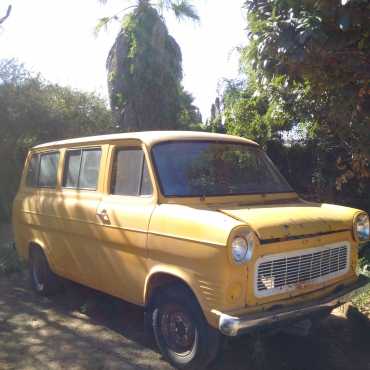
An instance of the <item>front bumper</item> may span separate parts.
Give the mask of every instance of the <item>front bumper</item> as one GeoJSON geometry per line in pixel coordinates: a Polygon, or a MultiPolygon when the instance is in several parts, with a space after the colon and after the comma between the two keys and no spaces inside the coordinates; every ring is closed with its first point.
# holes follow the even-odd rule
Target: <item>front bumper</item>
{"type": "Polygon", "coordinates": [[[353,284],[335,291],[329,295],[321,299],[302,304],[282,308],[239,317],[232,316],[227,314],[219,313],[219,329],[225,336],[235,336],[249,332],[253,330],[279,323],[292,321],[322,312],[331,310],[349,301],[356,296],[370,288],[370,278],[361,274],[357,281],[353,284]]]}

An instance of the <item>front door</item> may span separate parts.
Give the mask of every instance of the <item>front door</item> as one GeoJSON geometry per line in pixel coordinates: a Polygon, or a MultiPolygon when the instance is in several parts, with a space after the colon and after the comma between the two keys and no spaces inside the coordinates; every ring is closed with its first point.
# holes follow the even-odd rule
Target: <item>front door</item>
{"type": "Polygon", "coordinates": [[[146,157],[142,146],[138,142],[128,141],[116,146],[111,146],[109,152],[109,160],[110,166],[106,175],[107,181],[107,194],[102,200],[97,210],[97,217],[101,225],[101,233],[102,243],[95,260],[96,264],[95,268],[98,275],[102,278],[99,289],[137,304],[143,304],[143,289],[147,272],[147,235],[150,219],[155,206],[152,182],[150,176],[146,157]]]}

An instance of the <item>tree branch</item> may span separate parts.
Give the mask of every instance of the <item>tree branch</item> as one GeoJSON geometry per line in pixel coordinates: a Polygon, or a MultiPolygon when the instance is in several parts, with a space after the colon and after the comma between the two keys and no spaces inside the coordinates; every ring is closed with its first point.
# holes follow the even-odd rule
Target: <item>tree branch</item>
{"type": "Polygon", "coordinates": [[[108,17],[101,18],[98,23],[95,29],[94,33],[96,37],[97,37],[100,31],[103,27],[107,27],[109,22],[110,23],[113,20],[119,20],[118,16],[122,13],[132,8],[135,8],[136,6],[137,5],[133,5],[122,9],[113,15],[108,17]]]}
{"type": "Polygon", "coordinates": [[[0,25],[8,18],[11,12],[12,8],[12,7],[13,6],[9,5],[5,16],[1,18],[0,19],[0,25]]]}

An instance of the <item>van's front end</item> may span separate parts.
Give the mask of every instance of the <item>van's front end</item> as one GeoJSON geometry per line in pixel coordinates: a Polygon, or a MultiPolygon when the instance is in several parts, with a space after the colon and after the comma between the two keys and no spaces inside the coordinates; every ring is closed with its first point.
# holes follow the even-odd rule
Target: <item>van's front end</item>
{"type": "Polygon", "coordinates": [[[305,317],[320,317],[348,300],[363,289],[370,288],[369,279],[358,275],[357,266],[359,245],[369,240],[369,220],[367,214],[358,210],[339,206],[305,202],[297,195],[257,144],[241,138],[224,135],[191,133],[178,133],[148,144],[152,173],[158,196],[158,203],[152,213],[148,233],[148,276],[145,291],[145,297],[157,343],[163,354],[172,364],[182,369],[203,369],[215,357],[223,336],[235,336],[257,330],[279,326],[288,327],[296,321],[306,321],[305,317]]]}
{"type": "MultiPolygon", "coordinates": [[[[369,241],[369,217],[365,212],[347,207],[306,202],[299,198],[262,150],[254,143],[238,138],[224,137],[219,139],[176,140],[158,143],[150,150],[161,196],[159,210],[154,213],[152,225],[166,225],[166,234],[171,230],[170,216],[175,220],[180,217],[183,221],[172,232],[184,242],[189,239],[202,241],[206,237],[210,245],[223,230],[227,235],[225,242],[225,252],[216,253],[217,258],[199,261],[195,251],[185,269],[195,276],[191,287],[196,294],[209,323],[228,336],[234,336],[273,325],[282,325],[314,315],[321,315],[348,301],[355,295],[366,289],[370,289],[369,279],[358,274],[358,253],[360,244],[369,241]],[[208,215],[209,232],[200,237],[200,230],[206,229],[207,220],[198,220],[211,211],[215,216],[208,215]],[[225,217],[224,221],[215,221],[217,215],[225,217]],[[184,212],[194,215],[185,220],[184,212]],[[236,223],[227,222],[226,217],[236,223]]],[[[203,255],[206,248],[202,242],[197,250],[198,256],[203,255]]],[[[178,260],[178,267],[186,263],[184,258],[178,260]]],[[[180,253],[174,247],[170,254],[180,253]]],[[[192,249],[183,247],[188,253],[192,249]]]]}
{"type": "Polygon", "coordinates": [[[245,333],[252,330],[274,326],[280,327],[307,317],[318,317],[345,303],[361,292],[370,288],[370,279],[358,275],[358,255],[359,245],[369,240],[369,218],[366,213],[345,207],[323,204],[313,204],[297,199],[278,204],[262,204],[246,207],[238,207],[222,208],[222,212],[245,221],[248,226],[239,228],[230,235],[229,248],[232,262],[241,269],[241,275],[245,281],[245,307],[226,312],[214,310],[219,319],[219,328],[224,335],[233,336],[245,333]]]}

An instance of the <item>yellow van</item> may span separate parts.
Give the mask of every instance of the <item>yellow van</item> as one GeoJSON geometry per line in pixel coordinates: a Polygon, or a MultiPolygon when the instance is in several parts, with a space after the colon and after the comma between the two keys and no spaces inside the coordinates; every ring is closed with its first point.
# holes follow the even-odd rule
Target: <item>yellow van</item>
{"type": "Polygon", "coordinates": [[[357,274],[358,246],[369,240],[369,216],[363,211],[335,205],[311,203],[300,199],[259,146],[250,140],[233,136],[194,132],[142,132],[73,139],[36,146],[29,152],[13,211],[13,223],[18,254],[29,262],[32,282],[36,291],[42,295],[49,295],[57,290],[61,276],[144,307],[151,321],[158,346],[166,359],[180,369],[203,369],[216,357],[222,337],[233,336],[268,327],[283,327],[317,314],[326,314],[369,286],[369,279],[357,274]]]}

